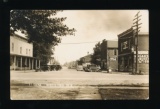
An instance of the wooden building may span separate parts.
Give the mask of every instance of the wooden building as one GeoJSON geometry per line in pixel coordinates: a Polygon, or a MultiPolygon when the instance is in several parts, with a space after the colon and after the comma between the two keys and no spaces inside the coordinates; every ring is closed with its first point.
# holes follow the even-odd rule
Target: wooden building
{"type": "Polygon", "coordinates": [[[36,59],[38,58],[33,57],[33,45],[32,43],[28,43],[28,39],[25,37],[15,34],[11,36],[10,37],[10,69],[13,70],[21,70],[26,69],[30,70],[35,69],[38,67],[40,67],[40,60],[36,59]]]}

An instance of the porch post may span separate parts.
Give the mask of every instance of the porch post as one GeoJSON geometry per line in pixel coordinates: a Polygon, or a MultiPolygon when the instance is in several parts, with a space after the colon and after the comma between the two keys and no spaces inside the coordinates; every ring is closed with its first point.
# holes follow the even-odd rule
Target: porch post
{"type": "Polygon", "coordinates": [[[40,59],[39,61],[39,69],[40,67],[40,59]]]}
{"type": "Polygon", "coordinates": [[[20,57],[20,68],[22,71],[22,57],[20,57]]]}
{"type": "Polygon", "coordinates": [[[29,71],[31,68],[31,66],[30,63],[31,65],[30,61],[30,57],[29,59],[29,71]]]}
{"type": "Polygon", "coordinates": [[[27,56],[25,59],[25,70],[27,67],[27,56]]]}
{"type": "Polygon", "coordinates": [[[32,68],[31,68],[33,71],[34,59],[32,59],[32,60],[32,68]]]}
{"type": "Polygon", "coordinates": [[[37,69],[37,58],[36,61],[35,69],[37,69]]]}
{"type": "Polygon", "coordinates": [[[14,71],[16,68],[15,69],[16,66],[16,56],[14,56],[14,71]]]}

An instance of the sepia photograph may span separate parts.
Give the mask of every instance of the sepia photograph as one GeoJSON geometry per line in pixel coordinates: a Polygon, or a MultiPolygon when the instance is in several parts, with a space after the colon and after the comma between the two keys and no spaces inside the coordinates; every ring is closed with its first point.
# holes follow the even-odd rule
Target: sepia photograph
{"type": "Polygon", "coordinates": [[[136,10],[10,10],[10,100],[149,100],[149,10],[136,10]]]}

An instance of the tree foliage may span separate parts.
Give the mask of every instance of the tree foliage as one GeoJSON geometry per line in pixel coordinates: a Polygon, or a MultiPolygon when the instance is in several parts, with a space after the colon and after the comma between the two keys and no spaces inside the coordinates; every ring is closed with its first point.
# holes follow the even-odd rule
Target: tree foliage
{"type": "Polygon", "coordinates": [[[91,62],[95,64],[100,64],[101,56],[101,44],[102,43],[98,42],[93,49],[94,51],[94,53],[93,53],[91,62]]]}
{"type": "Polygon", "coordinates": [[[64,24],[63,23],[66,19],[66,17],[58,18],[54,16],[59,12],[61,12],[61,10],[11,10],[10,15],[10,31],[12,35],[15,31],[19,30],[25,33],[28,38],[28,41],[33,43],[33,56],[38,58],[42,60],[45,63],[47,63],[49,59],[49,58],[53,53],[53,52],[52,48],[57,45],[61,42],[61,36],[72,35],[73,35],[76,30],[73,28],[71,29],[64,24]]]}
{"type": "Polygon", "coordinates": [[[106,40],[104,39],[103,38],[102,43],[98,42],[93,49],[94,52],[92,56],[92,61],[91,59],[92,63],[99,65],[100,65],[103,57],[103,59],[107,57],[103,55],[105,55],[104,51],[105,52],[106,52],[106,48],[107,44],[106,46],[106,40]]]}

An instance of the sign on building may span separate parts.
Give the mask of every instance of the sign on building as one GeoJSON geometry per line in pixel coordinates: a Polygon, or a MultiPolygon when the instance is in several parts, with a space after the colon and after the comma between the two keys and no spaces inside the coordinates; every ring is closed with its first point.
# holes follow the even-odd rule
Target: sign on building
{"type": "MultiPolygon", "coordinates": [[[[148,64],[149,62],[149,55],[147,54],[138,54],[138,63],[141,64],[145,63],[148,64]]],[[[136,61],[136,54],[135,56],[135,63],[136,61]]]]}
{"type": "Polygon", "coordinates": [[[110,61],[116,61],[118,59],[115,57],[110,57],[110,61]]]}

